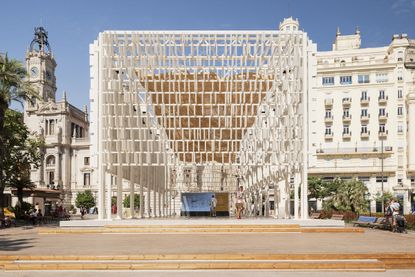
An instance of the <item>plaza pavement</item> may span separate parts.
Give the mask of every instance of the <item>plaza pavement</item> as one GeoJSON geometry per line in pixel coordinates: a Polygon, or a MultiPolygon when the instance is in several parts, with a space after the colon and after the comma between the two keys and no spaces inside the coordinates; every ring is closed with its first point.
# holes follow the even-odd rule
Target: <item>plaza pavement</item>
{"type": "MultiPolygon", "coordinates": [[[[109,234],[105,233],[49,234],[41,232],[52,227],[20,227],[0,230],[0,256],[61,256],[87,257],[107,256],[122,257],[146,254],[160,256],[169,254],[174,255],[190,254],[195,255],[266,255],[277,254],[290,255],[313,254],[325,254],[388,255],[388,253],[406,253],[415,253],[415,233],[401,234],[392,233],[387,231],[366,229],[364,232],[326,233],[300,233],[296,232],[280,233],[184,233],[127,233],[117,233],[109,234]]],[[[116,271],[118,276],[166,276],[167,271],[169,276],[195,276],[192,271],[175,270],[163,271],[130,271],[116,271]]],[[[275,271],[253,270],[247,272],[235,270],[214,270],[216,276],[275,276],[275,271]]],[[[59,271],[60,276],[86,276],[114,276],[115,271],[65,271],[59,271]]],[[[51,276],[58,271],[0,271],[0,276],[51,276]]],[[[388,276],[383,272],[358,272],[335,272],[340,276],[388,276]]],[[[386,270],[387,275],[402,276],[415,276],[415,270],[386,270]]],[[[306,276],[333,276],[333,272],[322,272],[308,271],[306,276]]],[[[300,272],[283,271],[283,276],[302,276],[300,272]]],[[[198,270],[198,276],[212,276],[213,271],[198,270]]]]}
{"type": "Polygon", "coordinates": [[[283,253],[376,253],[396,253],[415,252],[415,233],[399,234],[386,231],[366,229],[363,233],[244,233],[222,233],[202,234],[198,233],[180,234],[163,233],[151,234],[147,233],[141,234],[130,233],[110,234],[38,234],[44,227],[20,227],[0,230],[0,255],[123,255],[146,254],[190,254],[223,253],[283,253]]]}

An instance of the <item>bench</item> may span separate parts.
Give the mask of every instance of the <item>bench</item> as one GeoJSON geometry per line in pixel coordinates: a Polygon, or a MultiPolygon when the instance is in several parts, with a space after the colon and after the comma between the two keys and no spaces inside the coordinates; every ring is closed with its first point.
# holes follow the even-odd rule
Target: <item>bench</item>
{"type": "Polygon", "coordinates": [[[344,215],[342,214],[333,214],[331,217],[332,220],[343,220],[344,219],[344,215]]]}
{"type": "Polygon", "coordinates": [[[371,224],[375,223],[377,219],[376,217],[364,216],[359,216],[359,218],[355,221],[352,222],[354,227],[355,226],[370,227],[371,225],[371,224]]]}
{"type": "Polygon", "coordinates": [[[310,219],[319,219],[321,215],[320,213],[313,213],[310,215],[310,219]]]}
{"type": "Polygon", "coordinates": [[[378,218],[377,218],[376,222],[370,224],[370,227],[375,228],[385,229],[389,229],[391,228],[391,224],[389,220],[388,220],[384,217],[380,217],[378,218]]]}

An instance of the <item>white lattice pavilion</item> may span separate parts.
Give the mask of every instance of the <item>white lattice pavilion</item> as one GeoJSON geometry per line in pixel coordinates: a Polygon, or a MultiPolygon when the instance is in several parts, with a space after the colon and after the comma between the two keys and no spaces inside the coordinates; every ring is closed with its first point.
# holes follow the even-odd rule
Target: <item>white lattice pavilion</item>
{"type": "MultiPolygon", "coordinates": [[[[281,219],[289,216],[290,192],[294,190],[294,216],[307,218],[307,139],[308,135],[307,102],[308,84],[311,74],[309,69],[315,47],[308,39],[306,33],[293,29],[280,31],[104,31],[90,47],[91,63],[91,137],[96,166],[94,181],[99,185],[99,219],[111,219],[111,198],[116,187],[118,216],[122,218],[122,200],[123,182],[128,182],[131,195],[137,190],[141,198],[140,215],[157,216],[172,215],[173,197],[183,192],[229,192],[231,196],[240,185],[244,186],[247,203],[261,200],[269,191],[274,190],[276,215],[281,219]]],[[[134,216],[134,197],[130,197],[131,215],[134,216]]],[[[230,207],[234,200],[230,197],[230,207]]]]}

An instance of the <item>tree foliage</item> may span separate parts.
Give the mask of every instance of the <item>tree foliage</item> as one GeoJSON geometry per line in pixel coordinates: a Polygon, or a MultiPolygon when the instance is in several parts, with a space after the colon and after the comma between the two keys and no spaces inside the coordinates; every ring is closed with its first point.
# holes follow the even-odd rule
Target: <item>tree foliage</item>
{"type": "MultiPolygon", "coordinates": [[[[138,194],[134,194],[134,208],[138,209],[140,206],[140,195],[138,194]]],[[[126,195],[123,201],[123,204],[124,208],[129,208],[130,206],[130,195],[126,195]]]]}
{"type": "Polygon", "coordinates": [[[83,192],[79,192],[77,195],[75,205],[79,208],[83,207],[87,209],[89,209],[95,206],[95,200],[90,190],[86,190],[83,192]]]}
{"type": "Polygon", "coordinates": [[[34,97],[39,97],[36,91],[26,79],[27,74],[23,65],[18,61],[13,59],[9,59],[7,55],[0,55],[0,158],[0,218],[3,218],[4,196],[4,190],[7,184],[10,184],[10,166],[7,159],[8,157],[13,156],[10,152],[14,151],[14,147],[10,148],[10,139],[12,142],[14,138],[14,129],[11,134],[9,129],[5,128],[6,112],[9,106],[12,101],[17,101],[22,103],[25,99],[30,101],[34,97]]]}
{"type": "Polygon", "coordinates": [[[324,205],[324,209],[333,209],[339,211],[351,211],[355,213],[361,213],[366,212],[368,208],[366,196],[367,188],[364,183],[355,179],[346,181],[339,178],[336,178],[332,183],[332,188],[336,188],[335,192],[332,196],[325,200],[324,205]]]}
{"type": "Polygon", "coordinates": [[[324,199],[328,197],[332,197],[336,192],[338,188],[339,184],[340,186],[339,180],[336,179],[330,182],[331,181],[325,181],[320,178],[316,177],[312,177],[308,178],[308,188],[309,192],[308,193],[309,199],[316,199],[320,200],[324,199]]]}
{"type": "MultiPolygon", "coordinates": [[[[23,121],[22,114],[13,110],[8,109],[5,114],[4,127],[3,146],[7,150],[2,158],[3,166],[2,183],[6,186],[16,189],[18,198],[17,206],[21,208],[23,201],[23,193],[25,189],[32,189],[36,186],[30,181],[30,171],[31,167],[37,168],[40,164],[41,157],[40,148],[43,144],[43,141],[31,133],[23,121]]],[[[21,216],[23,211],[23,210],[17,207],[17,216],[21,216]]]]}

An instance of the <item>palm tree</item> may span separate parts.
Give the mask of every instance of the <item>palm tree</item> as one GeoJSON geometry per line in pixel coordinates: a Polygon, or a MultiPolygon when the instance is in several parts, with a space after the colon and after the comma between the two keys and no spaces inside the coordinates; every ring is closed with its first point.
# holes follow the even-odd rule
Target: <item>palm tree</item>
{"type": "MultiPolygon", "coordinates": [[[[4,147],[5,131],[4,127],[5,113],[12,101],[17,101],[23,104],[25,100],[31,101],[33,96],[38,97],[38,93],[36,91],[26,79],[27,75],[26,71],[22,63],[16,60],[8,58],[7,54],[5,55],[0,54],[0,157],[3,157],[9,150],[4,147]]],[[[0,218],[3,218],[4,198],[4,190],[7,180],[5,180],[4,167],[3,159],[0,158],[0,218]]]]}
{"type": "Polygon", "coordinates": [[[23,214],[23,202],[24,190],[28,190],[26,189],[32,190],[36,187],[35,186],[33,182],[31,182],[30,177],[26,175],[18,178],[16,178],[10,182],[10,187],[14,188],[16,189],[16,193],[18,200],[16,207],[16,216],[21,217],[23,214]]]}

